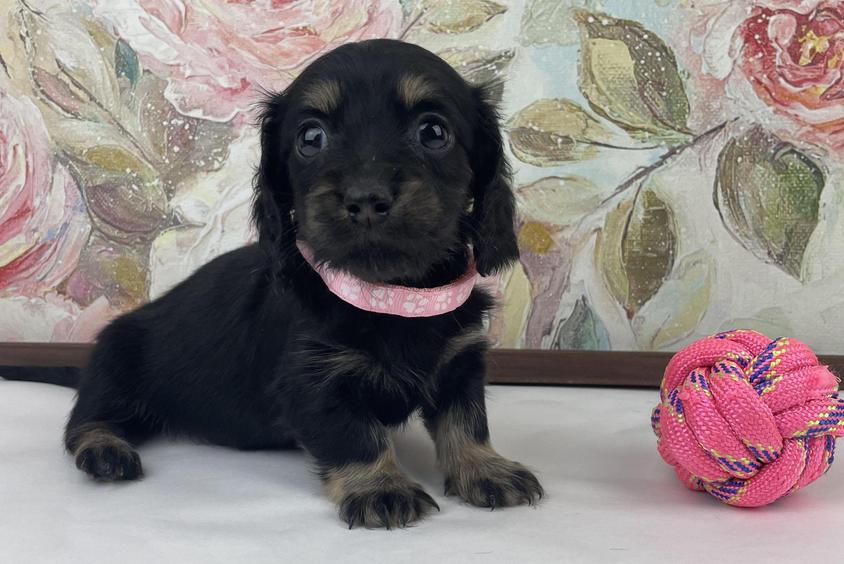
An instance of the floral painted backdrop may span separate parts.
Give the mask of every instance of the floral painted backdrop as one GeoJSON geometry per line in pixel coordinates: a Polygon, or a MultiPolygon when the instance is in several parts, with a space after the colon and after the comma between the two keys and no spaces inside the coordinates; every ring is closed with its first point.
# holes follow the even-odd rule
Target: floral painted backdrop
{"type": "Polygon", "coordinates": [[[89,341],[109,318],[158,295],[215,256],[253,239],[249,224],[250,184],[258,148],[252,105],[263,89],[283,89],[312,59],[342,43],[375,37],[399,37],[436,51],[471,81],[505,80],[498,90],[520,206],[521,263],[497,282],[503,305],[490,323],[490,334],[500,347],[672,350],[695,338],[735,325],[802,337],[823,352],[844,353],[844,65],[844,0],[0,0],[0,340],[89,341]]]}

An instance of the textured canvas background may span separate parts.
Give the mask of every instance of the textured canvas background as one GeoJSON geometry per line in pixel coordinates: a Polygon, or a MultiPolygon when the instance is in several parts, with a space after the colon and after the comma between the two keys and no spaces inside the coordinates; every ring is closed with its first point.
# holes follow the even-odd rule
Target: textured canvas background
{"type": "Polygon", "coordinates": [[[841,353],[844,310],[844,185],[844,0],[770,0],[343,0],[331,1],[253,0],[0,0],[0,341],[88,341],[110,317],[158,295],[212,257],[249,240],[250,181],[258,150],[250,109],[261,88],[281,89],[313,58],[343,42],[373,37],[403,37],[441,54],[471,80],[506,79],[501,98],[520,205],[521,264],[498,282],[504,305],[489,326],[499,346],[536,348],[673,349],[697,337],[737,325],[803,338],[822,352],[841,353]]]}

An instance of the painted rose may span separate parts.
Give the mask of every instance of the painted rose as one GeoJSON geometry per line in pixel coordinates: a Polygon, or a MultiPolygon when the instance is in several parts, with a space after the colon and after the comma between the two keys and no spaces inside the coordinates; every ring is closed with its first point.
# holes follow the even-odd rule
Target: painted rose
{"type": "Polygon", "coordinates": [[[137,52],[143,64],[168,80],[166,96],[183,114],[225,122],[253,105],[261,88],[276,90],[284,88],[305,65],[321,54],[343,43],[370,38],[397,36],[402,17],[399,0],[209,0],[201,2],[185,2],[181,0],[96,0],[94,12],[137,52]]]}
{"type": "Polygon", "coordinates": [[[20,295],[0,296],[0,342],[91,342],[106,323],[119,313],[111,307],[105,297],[100,297],[84,309],[71,300],[52,292],[48,292],[42,297],[31,297],[20,295]]]}
{"type": "Polygon", "coordinates": [[[702,71],[717,79],[726,81],[735,99],[742,99],[747,93],[794,123],[805,138],[839,150],[844,148],[844,0],[748,0],[729,2],[705,0],[700,7],[705,17],[698,30],[701,36],[702,71]]]}
{"type": "Polygon", "coordinates": [[[0,294],[10,291],[16,294],[32,295],[36,288],[53,288],[65,279],[75,267],[90,231],[90,224],[78,186],[66,168],[52,158],[46,129],[38,109],[27,99],[18,99],[0,90],[0,294]]]}

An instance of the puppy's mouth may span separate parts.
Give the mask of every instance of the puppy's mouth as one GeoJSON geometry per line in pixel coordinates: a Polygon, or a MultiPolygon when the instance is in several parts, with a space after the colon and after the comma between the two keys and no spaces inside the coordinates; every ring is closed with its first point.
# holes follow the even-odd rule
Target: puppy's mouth
{"type": "Polygon", "coordinates": [[[422,278],[430,268],[432,261],[431,250],[426,253],[417,253],[410,249],[403,248],[399,245],[386,244],[380,235],[373,235],[368,232],[345,244],[316,252],[317,258],[330,263],[333,267],[344,270],[357,277],[369,282],[378,283],[394,283],[422,278]]]}
{"type": "Polygon", "coordinates": [[[405,284],[426,280],[432,269],[460,248],[459,214],[445,209],[435,194],[419,180],[402,182],[394,195],[377,190],[349,197],[349,193],[322,187],[313,190],[306,201],[306,212],[301,220],[299,235],[313,250],[317,262],[326,262],[368,282],[405,284]]]}
{"type": "Polygon", "coordinates": [[[398,222],[392,229],[389,224],[377,225],[350,225],[329,227],[314,234],[305,229],[300,234],[303,240],[314,250],[314,257],[317,261],[330,263],[332,267],[345,271],[368,282],[411,285],[425,279],[434,265],[446,259],[454,248],[460,248],[459,238],[455,232],[452,236],[447,228],[438,233],[411,229],[408,225],[398,222]]]}

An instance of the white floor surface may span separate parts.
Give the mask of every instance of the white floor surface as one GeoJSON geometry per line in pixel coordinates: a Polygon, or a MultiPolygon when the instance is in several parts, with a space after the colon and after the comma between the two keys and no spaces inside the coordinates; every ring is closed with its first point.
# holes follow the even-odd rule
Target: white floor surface
{"type": "Polygon", "coordinates": [[[433,495],[443,510],[413,528],[395,531],[346,530],[300,452],[242,452],[184,442],[158,441],[141,447],[146,479],[131,484],[97,484],[78,472],[61,446],[61,431],[74,395],[70,390],[45,385],[0,381],[0,564],[71,563],[148,564],[167,563],[351,563],[574,562],[669,562],[843,562],[844,555],[844,461],[807,489],[766,509],[745,510],[722,506],[704,494],[687,491],[658,457],[649,423],[650,410],[658,394],[653,391],[491,386],[488,401],[493,442],[500,452],[537,470],[548,496],[539,506],[489,511],[471,507],[441,495],[442,480],[435,468],[432,445],[418,422],[395,438],[401,465],[433,495]]]}

